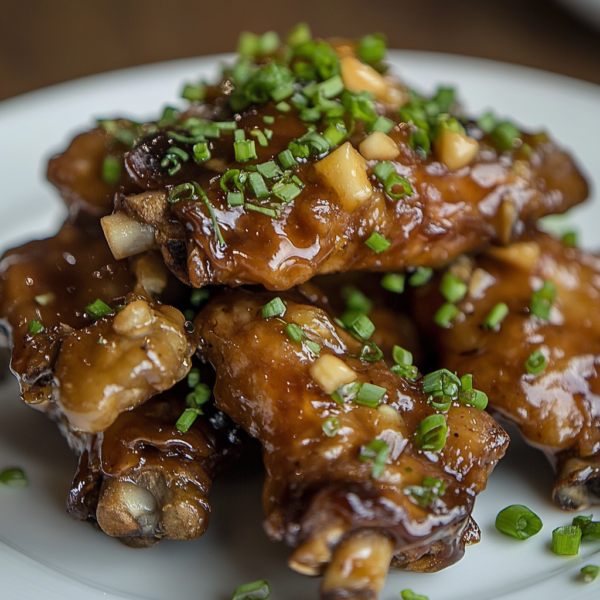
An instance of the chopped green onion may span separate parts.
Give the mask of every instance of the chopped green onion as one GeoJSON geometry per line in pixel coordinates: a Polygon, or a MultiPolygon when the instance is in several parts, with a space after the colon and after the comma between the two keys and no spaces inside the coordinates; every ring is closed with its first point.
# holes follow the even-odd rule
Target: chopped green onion
{"type": "Polygon", "coordinates": [[[556,298],[557,292],[556,287],[553,282],[549,280],[545,280],[541,288],[537,290],[533,293],[530,308],[531,313],[537,317],[547,321],[550,317],[551,308],[556,298]]]}
{"type": "Polygon", "coordinates": [[[344,125],[336,123],[332,123],[327,127],[323,133],[323,137],[328,141],[331,147],[337,146],[346,139],[348,133],[344,125]]]}
{"type": "Polygon", "coordinates": [[[278,159],[281,165],[284,169],[288,169],[292,168],[298,164],[294,157],[292,153],[289,149],[287,149],[278,154],[278,159]]]}
{"type": "Polygon", "coordinates": [[[164,127],[175,124],[179,119],[181,115],[178,110],[170,106],[166,106],[160,119],[157,123],[159,127],[164,127]]]}
{"type": "Polygon", "coordinates": [[[269,584],[266,580],[261,580],[239,586],[233,593],[231,600],[268,600],[271,592],[269,584]]]}
{"type": "Polygon", "coordinates": [[[204,289],[194,289],[191,294],[190,298],[190,302],[193,306],[197,307],[201,305],[205,301],[209,298],[209,294],[208,290],[204,289]]]}
{"type": "Polygon", "coordinates": [[[348,310],[358,311],[367,314],[373,309],[373,302],[361,291],[353,286],[347,286],[341,289],[341,296],[345,299],[348,310]]]}
{"type": "Polygon", "coordinates": [[[0,473],[0,483],[8,486],[14,488],[22,488],[27,487],[28,481],[25,475],[23,470],[19,468],[11,468],[5,470],[0,473]]]}
{"type": "Polygon", "coordinates": [[[527,507],[522,505],[511,505],[499,512],[496,518],[495,525],[500,532],[508,536],[521,540],[527,539],[540,532],[543,526],[541,519],[527,507]]]}
{"type": "Polygon", "coordinates": [[[381,387],[370,383],[364,383],[361,387],[354,401],[356,403],[374,408],[378,406],[380,402],[387,392],[386,388],[381,387]]]}
{"type": "Polygon", "coordinates": [[[276,297],[262,307],[262,318],[281,317],[285,314],[286,310],[285,304],[280,297],[276,297]]]}
{"type": "Polygon", "coordinates": [[[200,372],[198,368],[197,367],[193,367],[188,374],[187,379],[187,383],[189,387],[193,389],[193,388],[200,383],[200,372]]]}
{"type": "Polygon", "coordinates": [[[195,193],[194,198],[198,198],[203,201],[209,213],[210,218],[214,228],[216,237],[218,241],[221,246],[225,246],[226,244],[221,232],[214,210],[211,204],[207,195],[197,183],[193,184],[195,193]]]}
{"type": "Polygon", "coordinates": [[[36,319],[29,322],[28,323],[28,330],[30,334],[35,335],[39,334],[40,333],[45,329],[43,325],[40,320],[36,319]]]}
{"type": "Polygon", "coordinates": [[[600,573],[600,567],[593,565],[586,565],[580,570],[584,583],[590,583],[596,579],[600,573]]]}
{"type": "Polygon", "coordinates": [[[201,163],[206,161],[211,158],[211,153],[206,142],[199,142],[193,146],[193,151],[194,159],[196,163],[201,163]]]}
{"type": "Polygon", "coordinates": [[[491,312],[487,316],[483,324],[484,328],[489,329],[498,329],[500,324],[504,318],[508,315],[509,309],[506,303],[501,302],[495,305],[491,312]]]}
{"type": "Polygon", "coordinates": [[[411,589],[405,589],[400,592],[402,600],[428,600],[430,599],[426,596],[414,593],[411,589]]]}
{"type": "Polygon", "coordinates": [[[397,345],[394,345],[393,349],[392,354],[393,359],[397,365],[411,366],[413,362],[413,357],[412,353],[397,345]]]}
{"type": "Polygon", "coordinates": [[[282,112],[288,112],[292,109],[291,105],[284,101],[280,101],[275,107],[276,109],[282,112]]]}
{"type": "Polygon", "coordinates": [[[354,333],[364,340],[368,340],[375,330],[375,327],[371,320],[363,313],[354,314],[354,312],[351,317],[346,321],[343,320],[344,325],[352,332],[354,333]]]}
{"type": "Polygon", "coordinates": [[[264,132],[258,129],[250,131],[250,135],[251,135],[257,138],[258,142],[261,147],[267,147],[268,145],[268,140],[264,132]]]}
{"type": "MultiPolygon", "coordinates": [[[[253,159],[257,159],[258,157],[256,153],[255,142],[252,140],[242,140],[234,142],[235,160],[238,162],[246,162],[253,159]]],[[[236,134],[239,130],[236,130],[236,134]]]]}
{"type": "Polygon", "coordinates": [[[422,388],[424,393],[428,395],[432,394],[436,396],[442,395],[446,395],[454,398],[458,395],[461,383],[460,379],[453,373],[446,369],[441,369],[424,376],[422,382],[422,388]]]}
{"type": "Polygon", "coordinates": [[[361,349],[360,355],[360,359],[369,362],[376,362],[382,358],[383,358],[383,354],[381,350],[375,343],[371,342],[365,342],[361,349]]]}
{"type": "Polygon", "coordinates": [[[237,125],[238,125],[236,121],[222,121],[218,122],[214,122],[214,126],[215,126],[221,131],[233,131],[237,129],[237,125]]]}
{"type": "Polygon", "coordinates": [[[195,186],[191,183],[185,183],[174,187],[169,190],[168,202],[172,203],[176,203],[183,200],[189,200],[194,199],[195,195],[195,186]]]}
{"type": "Polygon", "coordinates": [[[96,299],[94,302],[85,307],[85,312],[96,320],[107,315],[111,313],[112,309],[105,303],[100,299],[96,299]]]}
{"type": "Polygon", "coordinates": [[[241,192],[227,192],[227,204],[232,207],[241,206],[244,204],[244,194],[241,192]]]}
{"type": "Polygon", "coordinates": [[[452,404],[453,398],[450,396],[443,395],[441,396],[430,396],[426,402],[436,410],[440,412],[448,412],[452,404]]]}
{"type": "Polygon", "coordinates": [[[491,133],[495,127],[497,122],[495,117],[492,112],[488,112],[483,115],[477,120],[477,124],[480,129],[485,133],[491,133]]]}
{"type": "Polygon", "coordinates": [[[471,374],[466,374],[462,376],[461,375],[460,382],[461,391],[468,391],[473,389],[473,385],[472,383],[473,379],[473,375],[471,374]]]}
{"type": "Polygon", "coordinates": [[[432,451],[436,452],[442,450],[445,445],[448,429],[445,417],[440,414],[434,414],[427,417],[420,422],[415,433],[414,441],[417,448],[426,451],[432,451]]]}
{"type": "Polygon", "coordinates": [[[364,62],[371,65],[380,63],[384,59],[387,49],[387,41],[386,37],[383,33],[367,34],[359,40],[357,51],[358,57],[364,62]]]}
{"type": "Polygon", "coordinates": [[[376,231],[374,231],[364,243],[367,246],[377,254],[379,254],[387,250],[391,246],[391,242],[388,241],[383,235],[376,231]]]}
{"type": "Polygon", "coordinates": [[[323,432],[329,437],[334,437],[338,433],[340,426],[338,417],[333,416],[328,418],[323,422],[322,427],[323,432]]]}
{"type": "Polygon", "coordinates": [[[396,200],[400,199],[407,195],[412,196],[414,192],[413,191],[409,181],[405,178],[397,174],[392,163],[388,161],[383,162],[378,162],[372,171],[383,184],[387,195],[396,200]],[[398,193],[393,192],[394,187],[398,185],[402,187],[402,191],[398,193]]]}
{"type": "Polygon", "coordinates": [[[299,116],[300,120],[307,122],[318,122],[321,117],[321,113],[319,109],[315,107],[302,107],[299,112],[299,116]]]}
{"type": "Polygon", "coordinates": [[[205,98],[206,87],[202,82],[197,84],[187,84],[185,85],[181,94],[181,97],[190,101],[201,101],[205,98]]]}
{"type": "Polygon", "coordinates": [[[197,383],[194,387],[193,391],[189,393],[186,397],[186,406],[198,410],[200,415],[202,413],[200,406],[208,402],[212,394],[211,388],[207,385],[203,383],[197,383]]]}
{"type": "Polygon", "coordinates": [[[491,134],[494,142],[501,151],[511,150],[515,145],[516,140],[520,138],[521,134],[520,130],[513,124],[507,121],[504,121],[497,124],[494,128],[491,134]]]}
{"type": "Polygon", "coordinates": [[[379,115],[370,128],[370,132],[379,131],[387,134],[397,125],[393,121],[384,116],[379,115]]]}
{"type": "Polygon", "coordinates": [[[272,160],[258,165],[257,164],[257,169],[260,174],[268,179],[272,179],[283,176],[283,174],[281,170],[277,164],[272,160]]]}
{"type": "Polygon", "coordinates": [[[189,159],[189,154],[182,149],[176,146],[170,146],[167,152],[167,156],[172,155],[176,157],[180,160],[186,163],[189,159]]]}
{"type": "Polygon", "coordinates": [[[202,412],[195,408],[186,408],[181,415],[177,421],[175,427],[182,433],[187,433],[197,418],[202,412]]]}
{"type": "Polygon", "coordinates": [[[312,353],[318,356],[320,353],[321,349],[321,345],[315,342],[310,340],[307,340],[303,342],[308,348],[312,353]]]}
{"type": "Polygon", "coordinates": [[[272,218],[277,218],[277,211],[274,209],[264,207],[255,205],[254,204],[246,203],[245,208],[252,211],[264,214],[272,218]]]}
{"type": "Polygon", "coordinates": [[[363,384],[360,382],[356,381],[348,384],[341,385],[336,391],[331,394],[331,396],[337,404],[343,405],[345,400],[351,401],[355,399],[363,384]]]}
{"type": "Polygon", "coordinates": [[[393,373],[397,375],[408,379],[413,380],[417,379],[418,375],[418,370],[416,366],[408,365],[393,365],[390,369],[393,373]]]}
{"type": "Polygon", "coordinates": [[[241,179],[241,175],[240,170],[236,169],[229,169],[222,175],[219,182],[222,190],[226,192],[230,190],[227,185],[232,180],[237,189],[241,192],[243,192],[244,187],[243,183],[241,179]]]}
{"type": "Polygon", "coordinates": [[[405,274],[388,273],[381,279],[380,284],[381,286],[388,291],[395,293],[401,293],[404,291],[405,283],[405,274]]]}
{"type": "Polygon", "coordinates": [[[413,485],[402,488],[403,493],[409,496],[412,501],[418,505],[424,508],[430,505],[435,499],[444,495],[446,488],[446,483],[439,479],[427,477],[423,479],[421,486],[413,485]]]}
{"type": "Polygon", "coordinates": [[[568,555],[570,556],[578,554],[581,541],[582,533],[581,529],[579,527],[570,525],[556,528],[552,533],[552,541],[551,548],[552,552],[558,555],[568,555]]]}
{"type": "Polygon", "coordinates": [[[262,117],[263,121],[265,124],[269,124],[271,125],[275,123],[275,117],[270,115],[266,115],[262,117]]]}
{"type": "Polygon", "coordinates": [[[460,309],[453,304],[446,302],[437,310],[433,317],[434,323],[443,328],[447,329],[451,327],[451,323],[460,313],[460,309]]]}
{"type": "Polygon", "coordinates": [[[570,231],[563,234],[562,238],[562,242],[564,246],[569,247],[578,247],[578,236],[577,232],[570,231]]]}
{"type": "Polygon", "coordinates": [[[363,462],[372,462],[371,476],[377,479],[383,474],[389,453],[389,447],[387,443],[380,439],[375,439],[367,445],[362,448],[358,459],[363,462]]]}
{"type": "Polygon", "coordinates": [[[434,273],[432,268],[426,267],[417,267],[409,278],[408,282],[410,286],[417,287],[426,284],[432,277],[434,273]]]}
{"type": "Polygon", "coordinates": [[[306,334],[299,325],[294,323],[290,323],[286,325],[285,330],[289,338],[294,342],[301,342],[307,338],[306,334]]]}
{"type": "Polygon", "coordinates": [[[546,358],[540,349],[536,349],[529,357],[526,362],[525,366],[528,372],[533,375],[538,375],[546,369],[548,363],[546,358]]]}
{"type": "Polygon", "coordinates": [[[288,203],[295,199],[302,191],[300,187],[294,183],[285,183],[283,180],[273,186],[272,191],[275,196],[280,199],[284,202],[288,203]]]}
{"type": "Polygon", "coordinates": [[[446,272],[443,276],[440,285],[440,291],[443,297],[450,303],[455,303],[463,299],[467,292],[468,286],[458,277],[450,272],[446,272]]]}
{"type": "Polygon", "coordinates": [[[259,172],[251,172],[248,177],[249,183],[251,188],[255,195],[259,199],[265,199],[269,197],[270,193],[262,176],[259,172]]]}
{"type": "Polygon", "coordinates": [[[110,185],[116,185],[120,180],[122,169],[122,158],[109,155],[104,158],[102,166],[102,178],[104,182],[110,185]]]}
{"type": "Polygon", "coordinates": [[[312,37],[311,31],[309,25],[303,22],[296,25],[288,34],[286,38],[286,44],[292,48],[294,48],[303,44],[311,41],[312,37]]]}
{"type": "Polygon", "coordinates": [[[488,402],[488,398],[486,394],[480,390],[470,389],[460,391],[458,398],[457,398],[459,402],[472,406],[480,410],[484,410],[487,406],[488,402]]]}

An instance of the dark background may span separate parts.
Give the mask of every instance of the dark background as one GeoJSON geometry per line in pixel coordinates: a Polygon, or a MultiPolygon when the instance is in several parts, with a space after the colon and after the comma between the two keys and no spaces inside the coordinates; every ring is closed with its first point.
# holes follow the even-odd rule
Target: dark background
{"type": "Polygon", "coordinates": [[[369,32],[382,31],[388,36],[390,47],[438,51],[495,59],[544,69],[600,83],[600,34],[550,0],[296,0],[215,1],[183,0],[0,0],[0,100],[41,87],[90,74],[163,60],[233,51],[240,31],[246,29],[259,33],[273,28],[282,34],[299,21],[308,21],[315,35],[356,37],[369,32]]]}

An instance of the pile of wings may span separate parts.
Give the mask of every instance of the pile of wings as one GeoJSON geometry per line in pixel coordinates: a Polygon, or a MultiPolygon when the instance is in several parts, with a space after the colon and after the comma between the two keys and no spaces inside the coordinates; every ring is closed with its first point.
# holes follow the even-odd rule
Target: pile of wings
{"type": "Polygon", "coordinates": [[[481,533],[471,516],[475,500],[508,445],[509,438],[493,416],[515,423],[527,441],[547,454],[557,471],[552,500],[565,511],[600,504],[600,258],[576,248],[571,237],[556,239],[535,229],[540,216],[563,212],[587,198],[587,185],[571,158],[544,133],[527,133],[489,113],[475,121],[464,115],[452,89],[440,88],[433,97],[422,97],[385,72],[383,36],[370,35],[354,42],[313,40],[305,26],[298,26],[282,44],[274,34],[241,36],[238,61],[225,67],[218,84],[190,83],[182,93],[189,103],[183,110],[168,107],[156,121],[102,120],[49,162],[48,177],[69,207],[69,217],[54,238],[31,242],[4,254],[0,276],[1,312],[12,348],[11,367],[20,384],[23,400],[55,420],[80,460],[66,504],[69,513],[132,546],[147,547],[162,539],[190,540],[201,536],[208,526],[212,480],[259,440],[265,468],[263,499],[266,535],[293,547],[289,567],[306,575],[322,575],[321,598],[377,598],[389,568],[433,572],[456,562],[481,533]]]}

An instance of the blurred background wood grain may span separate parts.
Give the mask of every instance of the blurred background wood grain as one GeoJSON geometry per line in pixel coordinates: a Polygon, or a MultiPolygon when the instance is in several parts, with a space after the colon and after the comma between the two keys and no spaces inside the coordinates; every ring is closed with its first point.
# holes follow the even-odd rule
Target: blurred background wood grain
{"type": "Polygon", "coordinates": [[[307,21],[316,36],[358,36],[368,32],[383,31],[388,37],[391,47],[445,52],[493,59],[535,67],[600,83],[600,34],[550,0],[300,0],[212,1],[178,0],[0,0],[0,99],[63,81],[100,72],[158,61],[230,51],[234,51],[239,32],[245,29],[260,33],[272,28],[283,34],[298,21],[307,21]]]}

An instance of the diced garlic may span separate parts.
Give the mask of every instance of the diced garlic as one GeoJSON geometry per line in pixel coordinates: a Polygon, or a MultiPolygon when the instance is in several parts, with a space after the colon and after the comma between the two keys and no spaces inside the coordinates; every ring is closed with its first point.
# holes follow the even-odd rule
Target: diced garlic
{"type": "Polygon", "coordinates": [[[440,161],[446,165],[450,171],[457,170],[471,163],[477,154],[479,149],[479,144],[477,140],[469,137],[464,134],[444,129],[440,133],[438,138],[435,143],[435,147],[436,153],[440,161]]]}
{"type": "Polygon", "coordinates": [[[365,159],[370,160],[387,161],[395,159],[400,153],[399,147],[394,140],[384,133],[380,131],[375,131],[360,143],[359,148],[360,152],[365,159]]]}
{"type": "Polygon", "coordinates": [[[510,264],[518,268],[529,271],[533,268],[541,253],[539,245],[535,242],[518,242],[506,247],[492,247],[487,250],[486,253],[496,259],[510,264]]]}
{"type": "Polygon", "coordinates": [[[313,379],[325,393],[330,394],[342,385],[353,382],[357,379],[357,373],[338,357],[331,354],[324,354],[315,361],[310,367],[309,372],[313,379]]]}
{"type": "Polygon", "coordinates": [[[373,190],[367,175],[365,161],[348,141],[333,152],[314,165],[315,171],[326,186],[330,188],[338,195],[341,207],[348,212],[352,212],[372,196],[373,190]]]}
{"type": "Polygon", "coordinates": [[[113,329],[117,334],[129,337],[137,337],[144,336],[152,324],[154,319],[151,308],[147,302],[143,300],[136,300],[128,305],[114,317],[113,329]]]}
{"type": "Polygon", "coordinates": [[[370,66],[362,62],[357,58],[350,56],[346,56],[340,60],[340,69],[343,82],[345,87],[352,92],[357,92],[366,91],[374,93],[377,99],[383,100],[387,98],[388,94],[387,84],[383,76],[370,66]]]}

